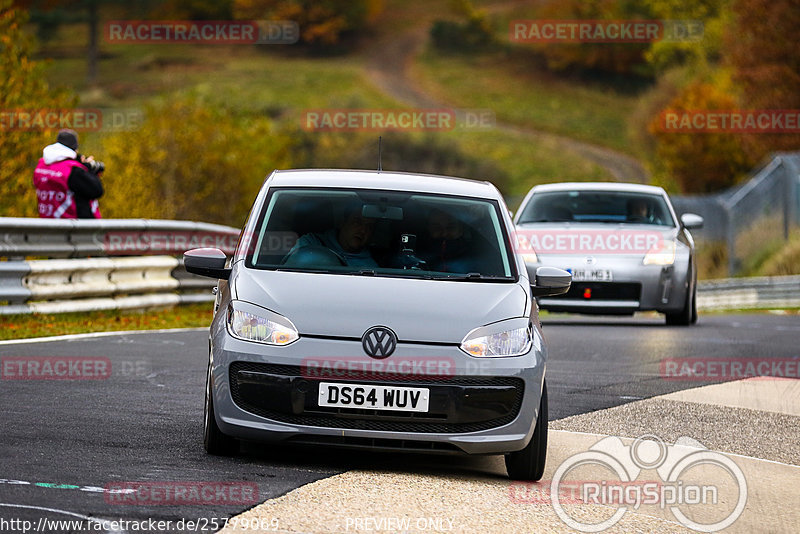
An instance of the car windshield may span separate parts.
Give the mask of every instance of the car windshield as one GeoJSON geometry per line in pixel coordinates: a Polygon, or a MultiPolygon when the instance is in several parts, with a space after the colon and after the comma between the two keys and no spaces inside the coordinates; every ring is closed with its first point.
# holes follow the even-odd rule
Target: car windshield
{"type": "Polygon", "coordinates": [[[533,194],[518,220],[518,224],[554,222],[589,223],[623,223],[656,225],[674,227],[674,222],[664,198],[660,195],[613,191],[573,191],[542,192],[533,194]]]}
{"type": "Polygon", "coordinates": [[[405,277],[470,281],[512,281],[516,276],[509,242],[501,221],[499,204],[492,200],[419,193],[360,189],[352,190],[324,188],[275,188],[269,194],[246,255],[246,265],[250,268],[355,275],[405,277]]]}

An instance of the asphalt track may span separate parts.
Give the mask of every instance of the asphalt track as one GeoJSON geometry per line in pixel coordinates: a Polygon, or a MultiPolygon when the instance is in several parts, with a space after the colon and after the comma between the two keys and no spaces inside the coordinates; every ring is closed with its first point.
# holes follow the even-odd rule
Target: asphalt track
{"type": "MultiPolygon", "coordinates": [[[[55,356],[109,358],[111,375],[101,380],[0,380],[0,532],[22,532],[20,520],[32,521],[32,532],[42,519],[82,521],[78,527],[59,529],[50,524],[45,532],[110,532],[112,525],[98,520],[172,520],[174,532],[177,521],[202,521],[191,530],[214,530],[212,519],[229,517],[249,507],[239,504],[189,505],[119,504],[103,489],[124,481],[151,482],[226,481],[257,483],[259,503],[313,481],[356,468],[375,467],[423,472],[433,466],[454,473],[469,472],[473,459],[465,457],[436,457],[306,449],[270,448],[248,443],[237,458],[207,457],[201,443],[203,390],[207,351],[206,334],[202,331],[129,334],[36,343],[0,344],[0,358],[55,356]]],[[[550,353],[547,371],[551,420],[589,412],[712,382],[664,380],[661,362],[669,358],[773,359],[798,357],[797,340],[800,336],[800,321],[796,315],[757,314],[753,315],[708,315],[692,328],[666,327],[660,317],[613,318],[549,315],[542,322],[550,353]]]]}

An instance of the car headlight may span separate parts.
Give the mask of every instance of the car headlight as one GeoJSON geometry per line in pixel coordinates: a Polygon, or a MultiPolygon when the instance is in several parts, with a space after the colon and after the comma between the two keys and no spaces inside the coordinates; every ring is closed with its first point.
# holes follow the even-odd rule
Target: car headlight
{"type": "Polygon", "coordinates": [[[242,340],[263,343],[271,345],[285,346],[300,338],[296,328],[288,319],[268,310],[251,305],[243,305],[235,301],[230,304],[228,311],[228,330],[231,335],[242,340]]]}
{"type": "Polygon", "coordinates": [[[651,248],[644,257],[643,262],[644,265],[671,265],[674,263],[676,251],[676,244],[674,240],[662,240],[651,248]]]}
{"type": "Polygon", "coordinates": [[[493,334],[473,337],[471,332],[462,342],[460,348],[465,352],[473,356],[480,357],[506,357],[522,355],[529,351],[532,343],[532,336],[530,327],[522,327],[493,334]]]}

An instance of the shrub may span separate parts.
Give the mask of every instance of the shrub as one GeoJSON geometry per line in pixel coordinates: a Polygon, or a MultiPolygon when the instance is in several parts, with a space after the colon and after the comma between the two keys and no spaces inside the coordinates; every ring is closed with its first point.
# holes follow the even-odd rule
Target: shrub
{"type": "Polygon", "coordinates": [[[242,119],[230,116],[226,110],[209,107],[194,96],[177,96],[148,107],[144,121],[138,131],[114,133],[103,140],[101,156],[106,162],[105,195],[101,200],[101,208],[105,217],[125,218],[130,217],[198,220],[237,226],[241,225],[265,176],[274,169],[289,166],[287,135],[275,131],[267,118],[242,119]]]}

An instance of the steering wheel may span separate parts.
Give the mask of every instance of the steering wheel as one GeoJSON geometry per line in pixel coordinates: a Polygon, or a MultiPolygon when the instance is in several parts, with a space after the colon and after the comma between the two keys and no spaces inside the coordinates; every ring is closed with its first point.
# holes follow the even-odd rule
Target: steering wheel
{"type": "Polygon", "coordinates": [[[300,248],[293,253],[284,260],[283,264],[287,266],[301,267],[346,266],[346,262],[342,257],[327,247],[320,245],[308,245],[300,248]]]}

